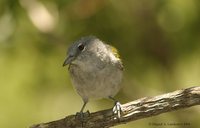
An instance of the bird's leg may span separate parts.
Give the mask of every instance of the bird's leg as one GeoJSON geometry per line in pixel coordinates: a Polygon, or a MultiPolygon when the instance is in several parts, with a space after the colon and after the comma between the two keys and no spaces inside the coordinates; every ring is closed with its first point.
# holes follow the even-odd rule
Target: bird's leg
{"type": "Polygon", "coordinates": [[[87,103],[87,101],[85,102],[84,100],[84,103],[80,111],[80,113],[83,113],[83,111],[87,103]]]}
{"type": "Polygon", "coordinates": [[[121,116],[121,111],[122,113],[121,106],[121,105],[119,101],[110,96],[109,95],[109,99],[113,100],[115,103],[113,109],[113,113],[116,114],[117,114],[118,120],[121,116]]]}
{"type": "Polygon", "coordinates": [[[83,111],[87,103],[87,102],[84,101],[84,103],[79,113],[78,111],[76,114],[76,117],[82,120],[84,116],[82,115],[84,115],[83,111]]]}
{"type": "Polygon", "coordinates": [[[84,112],[83,112],[86,105],[88,101],[84,101],[84,103],[79,113],[78,111],[76,114],[76,118],[81,119],[79,120],[83,120],[86,113],[87,115],[88,116],[90,114],[88,110],[85,114],[84,112]]]}
{"type": "MultiPolygon", "coordinates": [[[[85,113],[83,113],[85,107],[88,101],[89,100],[84,100],[84,103],[79,113],[78,111],[76,114],[76,118],[75,116],[76,119],[81,121],[82,128],[84,127],[84,120],[85,114],[84,116],[85,113]]],[[[88,116],[90,114],[88,110],[86,113],[88,114],[86,115],[88,116]]]]}

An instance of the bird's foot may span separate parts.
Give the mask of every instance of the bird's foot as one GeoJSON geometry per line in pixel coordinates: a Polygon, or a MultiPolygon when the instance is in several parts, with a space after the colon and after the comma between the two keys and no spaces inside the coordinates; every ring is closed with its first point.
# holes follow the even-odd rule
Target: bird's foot
{"type": "Polygon", "coordinates": [[[75,118],[75,119],[80,121],[81,123],[81,127],[83,128],[87,118],[88,117],[90,116],[90,112],[88,111],[84,112],[86,113],[81,112],[77,112],[75,118]]]}
{"type": "Polygon", "coordinates": [[[86,118],[90,116],[90,112],[88,111],[84,112],[86,113],[81,112],[77,112],[75,118],[82,121],[85,119],[83,118],[86,118]]]}
{"type": "Polygon", "coordinates": [[[113,119],[117,119],[118,118],[118,120],[121,116],[121,111],[122,113],[121,106],[120,102],[116,101],[118,102],[115,102],[115,104],[113,108],[113,112],[116,116],[117,114],[117,118],[116,117],[113,119]]]}

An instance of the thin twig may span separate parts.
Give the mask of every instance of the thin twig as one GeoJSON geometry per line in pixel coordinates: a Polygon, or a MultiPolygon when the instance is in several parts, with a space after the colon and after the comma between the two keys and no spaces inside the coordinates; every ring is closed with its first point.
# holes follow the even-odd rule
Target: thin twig
{"type": "Polygon", "coordinates": [[[186,108],[197,105],[200,105],[200,86],[195,86],[197,87],[192,87],[185,89],[178,90],[173,92],[153,97],[147,97],[136,100],[122,105],[122,113],[120,118],[117,118],[117,115],[114,115],[112,109],[109,109],[96,112],[90,114],[90,115],[86,117],[85,116],[83,121],[78,120],[75,115],[71,115],[59,120],[54,121],[46,123],[43,123],[31,126],[31,128],[83,128],[81,127],[88,128],[107,128],[113,126],[130,122],[136,120],[153,116],[168,112],[174,111],[180,109],[186,108]]]}

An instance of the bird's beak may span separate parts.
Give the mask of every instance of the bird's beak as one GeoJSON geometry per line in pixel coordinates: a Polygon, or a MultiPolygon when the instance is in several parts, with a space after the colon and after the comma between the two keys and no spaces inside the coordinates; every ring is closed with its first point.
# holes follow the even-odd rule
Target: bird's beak
{"type": "Polygon", "coordinates": [[[64,61],[63,66],[63,67],[71,63],[74,59],[74,57],[72,56],[68,56],[66,60],[64,61]]]}

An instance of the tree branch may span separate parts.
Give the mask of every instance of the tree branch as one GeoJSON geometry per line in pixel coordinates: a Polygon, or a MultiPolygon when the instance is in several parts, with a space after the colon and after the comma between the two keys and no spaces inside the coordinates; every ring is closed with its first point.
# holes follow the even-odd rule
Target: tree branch
{"type": "Polygon", "coordinates": [[[75,115],[71,115],[59,120],[54,121],[46,123],[43,123],[31,126],[31,128],[82,128],[83,125],[86,128],[100,128],[104,127],[107,128],[113,126],[130,122],[136,120],[153,116],[158,115],[162,113],[169,112],[180,109],[185,108],[187,108],[196,105],[200,105],[200,86],[195,86],[197,87],[193,87],[185,89],[179,90],[169,93],[153,97],[147,97],[136,100],[122,105],[122,111],[121,116],[118,120],[117,115],[114,115],[112,109],[109,109],[96,112],[90,114],[90,115],[86,117],[85,116],[83,121],[78,120],[75,115]]]}

